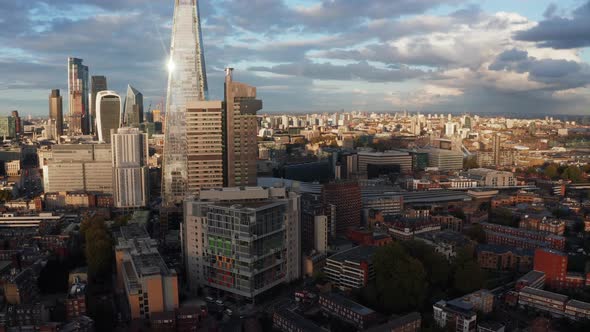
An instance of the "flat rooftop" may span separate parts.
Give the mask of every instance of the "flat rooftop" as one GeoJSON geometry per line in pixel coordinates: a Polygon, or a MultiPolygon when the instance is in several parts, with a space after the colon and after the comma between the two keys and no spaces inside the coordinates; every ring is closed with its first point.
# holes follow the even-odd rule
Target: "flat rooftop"
{"type": "Polygon", "coordinates": [[[375,311],[362,305],[355,302],[346,297],[339,294],[324,294],[320,295],[327,298],[341,306],[343,306],[356,313],[362,316],[369,315],[375,313],[375,311]]]}
{"type": "Polygon", "coordinates": [[[358,246],[353,248],[346,250],[328,257],[329,260],[333,260],[341,262],[347,261],[356,262],[358,263],[362,261],[371,261],[376,251],[376,247],[366,246],[358,246]]]}

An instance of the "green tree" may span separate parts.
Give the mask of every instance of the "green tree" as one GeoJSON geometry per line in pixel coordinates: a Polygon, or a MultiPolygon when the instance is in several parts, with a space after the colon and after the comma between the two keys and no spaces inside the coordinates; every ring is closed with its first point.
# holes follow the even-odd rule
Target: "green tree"
{"type": "Polygon", "coordinates": [[[432,247],[421,241],[411,240],[413,241],[404,241],[402,244],[408,254],[421,262],[427,274],[427,279],[431,288],[439,288],[444,289],[448,284],[450,272],[450,267],[448,262],[443,255],[435,251],[432,247]]]}
{"type": "Polygon", "coordinates": [[[551,179],[555,179],[559,177],[558,169],[556,165],[552,164],[551,164],[544,168],[544,175],[549,178],[551,179]]]}
{"type": "Polygon", "coordinates": [[[387,246],[380,247],[375,254],[374,262],[376,277],[376,286],[379,296],[379,301],[383,310],[387,313],[397,313],[412,310],[423,305],[427,290],[426,273],[422,264],[417,260],[413,258],[406,253],[401,245],[394,243],[387,246]]]}
{"type": "Polygon", "coordinates": [[[564,171],[561,176],[563,180],[570,180],[575,183],[579,183],[583,181],[583,173],[581,169],[579,167],[575,166],[568,166],[564,171]]]}
{"type": "Polygon", "coordinates": [[[485,282],[485,274],[474,257],[474,248],[471,246],[467,246],[462,248],[458,251],[457,256],[454,261],[453,288],[460,294],[466,294],[482,288],[485,282]]]}
{"type": "Polygon", "coordinates": [[[476,224],[466,230],[465,234],[471,239],[479,243],[479,244],[483,244],[487,243],[486,233],[485,232],[482,226],[478,224],[476,224]]]}
{"type": "Polygon", "coordinates": [[[468,169],[479,168],[479,165],[477,161],[477,158],[473,156],[472,156],[464,159],[464,169],[468,169]]]}
{"type": "Polygon", "coordinates": [[[88,267],[89,276],[96,280],[101,280],[109,277],[113,259],[113,240],[104,222],[105,221],[98,221],[90,224],[85,230],[85,254],[88,267]]]}

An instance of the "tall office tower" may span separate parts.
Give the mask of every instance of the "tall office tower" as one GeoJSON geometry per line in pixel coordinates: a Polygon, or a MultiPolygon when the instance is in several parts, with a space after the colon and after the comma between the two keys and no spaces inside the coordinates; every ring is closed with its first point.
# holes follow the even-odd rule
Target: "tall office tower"
{"type": "Polygon", "coordinates": [[[500,134],[494,134],[493,138],[492,139],[492,145],[494,165],[499,168],[501,161],[500,162],[501,151],[501,138],[500,134]]]}
{"type": "Polygon", "coordinates": [[[281,283],[287,283],[299,278],[301,274],[300,196],[293,192],[287,192],[285,188],[236,188],[225,188],[221,190],[208,190],[201,192],[200,200],[185,200],[185,216],[182,228],[183,250],[189,287],[194,290],[206,286],[242,297],[252,301],[260,295],[281,283]]]}
{"type": "Polygon", "coordinates": [[[224,125],[223,135],[224,139],[224,186],[228,187],[245,186],[252,186],[256,185],[257,177],[257,152],[258,148],[257,137],[258,126],[256,112],[262,109],[262,101],[256,99],[256,88],[245,84],[233,81],[232,73],[234,69],[226,68],[225,87],[225,100],[224,125]]]}
{"type": "Polygon", "coordinates": [[[98,92],[108,90],[107,84],[107,80],[105,76],[91,76],[91,84],[90,107],[90,129],[93,134],[97,135],[96,126],[96,97],[98,92]]]}
{"type": "Polygon", "coordinates": [[[0,138],[16,138],[16,126],[14,117],[10,116],[1,116],[0,119],[0,138]]]}
{"type": "Polygon", "coordinates": [[[17,110],[13,110],[11,114],[14,119],[15,125],[15,131],[17,136],[23,134],[23,128],[21,119],[17,110]]]}
{"type": "Polygon", "coordinates": [[[162,122],[161,115],[161,110],[157,109],[151,111],[152,115],[152,120],[154,123],[158,122],[162,122]]]}
{"type": "Polygon", "coordinates": [[[149,197],[149,187],[148,182],[149,170],[147,165],[148,157],[148,147],[147,134],[143,133],[137,128],[119,128],[115,134],[115,129],[111,133],[113,170],[114,202],[116,208],[138,208],[147,206],[149,197]]]}
{"type": "Polygon", "coordinates": [[[68,60],[68,78],[69,100],[69,131],[71,135],[84,134],[88,134],[90,125],[89,106],[88,67],[84,65],[82,59],[69,57],[68,60]]]}
{"type": "Polygon", "coordinates": [[[176,0],[175,5],[170,54],[167,96],[165,133],[162,170],[162,198],[164,207],[179,206],[184,198],[188,187],[188,160],[187,127],[194,126],[186,120],[187,106],[189,102],[202,101],[207,99],[207,82],[198,4],[197,0],[176,0]]]}
{"type": "Polygon", "coordinates": [[[347,230],[351,228],[358,228],[361,224],[361,212],[362,206],[360,185],[356,182],[336,182],[324,185],[322,192],[325,206],[333,205],[335,208],[335,219],[330,227],[330,232],[331,236],[341,235],[346,234],[347,230]]]}
{"type": "Polygon", "coordinates": [[[98,140],[103,143],[111,143],[111,130],[114,130],[120,127],[121,119],[121,97],[113,91],[102,91],[97,94],[96,107],[97,117],[96,121],[97,125],[98,140]]]}
{"type": "Polygon", "coordinates": [[[143,94],[134,88],[130,85],[128,85],[127,93],[125,101],[124,108],[123,122],[125,126],[139,128],[140,124],[144,122],[143,95],[143,94]]]}
{"type": "Polygon", "coordinates": [[[60,95],[60,89],[53,89],[49,97],[49,118],[54,121],[55,127],[55,133],[53,133],[56,140],[57,139],[63,135],[63,99],[60,95]]]}

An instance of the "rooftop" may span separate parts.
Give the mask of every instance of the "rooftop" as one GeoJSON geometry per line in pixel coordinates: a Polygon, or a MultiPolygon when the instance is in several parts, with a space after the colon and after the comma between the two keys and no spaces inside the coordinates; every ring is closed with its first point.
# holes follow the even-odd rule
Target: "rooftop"
{"type": "Polygon", "coordinates": [[[363,306],[339,294],[332,293],[330,294],[323,294],[320,296],[325,297],[341,306],[343,306],[360,315],[364,316],[369,315],[375,313],[375,311],[369,308],[363,306]]]}
{"type": "Polygon", "coordinates": [[[585,310],[590,310],[590,303],[580,301],[576,300],[571,300],[567,302],[567,306],[571,306],[577,308],[585,310]]]}
{"type": "Polygon", "coordinates": [[[546,298],[553,300],[562,302],[566,302],[568,300],[568,296],[560,294],[550,292],[534,288],[529,287],[525,287],[520,291],[521,295],[522,293],[546,298]]]}
{"type": "Polygon", "coordinates": [[[533,283],[538,280],[544,277],[546,273],[534,270],[529,272],[517,280],[520,282],[525,282],[529,284],[533,283]]]}
{"type": "Polygon", "coordinates": [[[390,331],[394,329],[399,328],[413,322],[421,320],[421,315],[417,312],[412,312],[412,313],[396,318],[395,318],[384,324],[374,327],[370,329],[366,330],[366,332],[379,332],[390,331]]]}
{"type": "Polygon", "coordinates": [[[358,246],[353,248],[346,250],[328,257],[329,260],[333,260],[341,262],[348,261],[359,263],[362,261],[371,261],[376,251],[376,247],[366,246],[358,246]]]}

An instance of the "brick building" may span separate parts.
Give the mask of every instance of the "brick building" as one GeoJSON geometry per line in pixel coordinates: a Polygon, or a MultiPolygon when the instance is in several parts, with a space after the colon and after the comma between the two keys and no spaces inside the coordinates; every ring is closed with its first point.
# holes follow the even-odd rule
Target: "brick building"
{"type": "Polygon", "coordinates": [[[515,247],[511,247],[496,245],[484,244],[482,245],[478,245],[476,250],[478,262],[481,267],[485,269],[497,271],[506,271],[525,272],[531,270],[533,266],[534,250],[515,247]]]}
{"type": "Polygon", "coordinates": [[[341,295],[335,294],[321,294],[319,300],[319,304],[322,310],[327,313],[340,319],[348,322],[362,330],[365,329],[375,322],[377,318],[377,313],[371,309],[363,306],[341,295]]]}
{"type": "Polygon", "coordinates": [[[566,239],[562,236],[533,231],[490,223],[481,223],[482,226],[486,234],[487,242],[490,244],[504,245],[529,249],[534,249],[540,247],[546,247],[558,250],[564,250],[566,239]]]}

